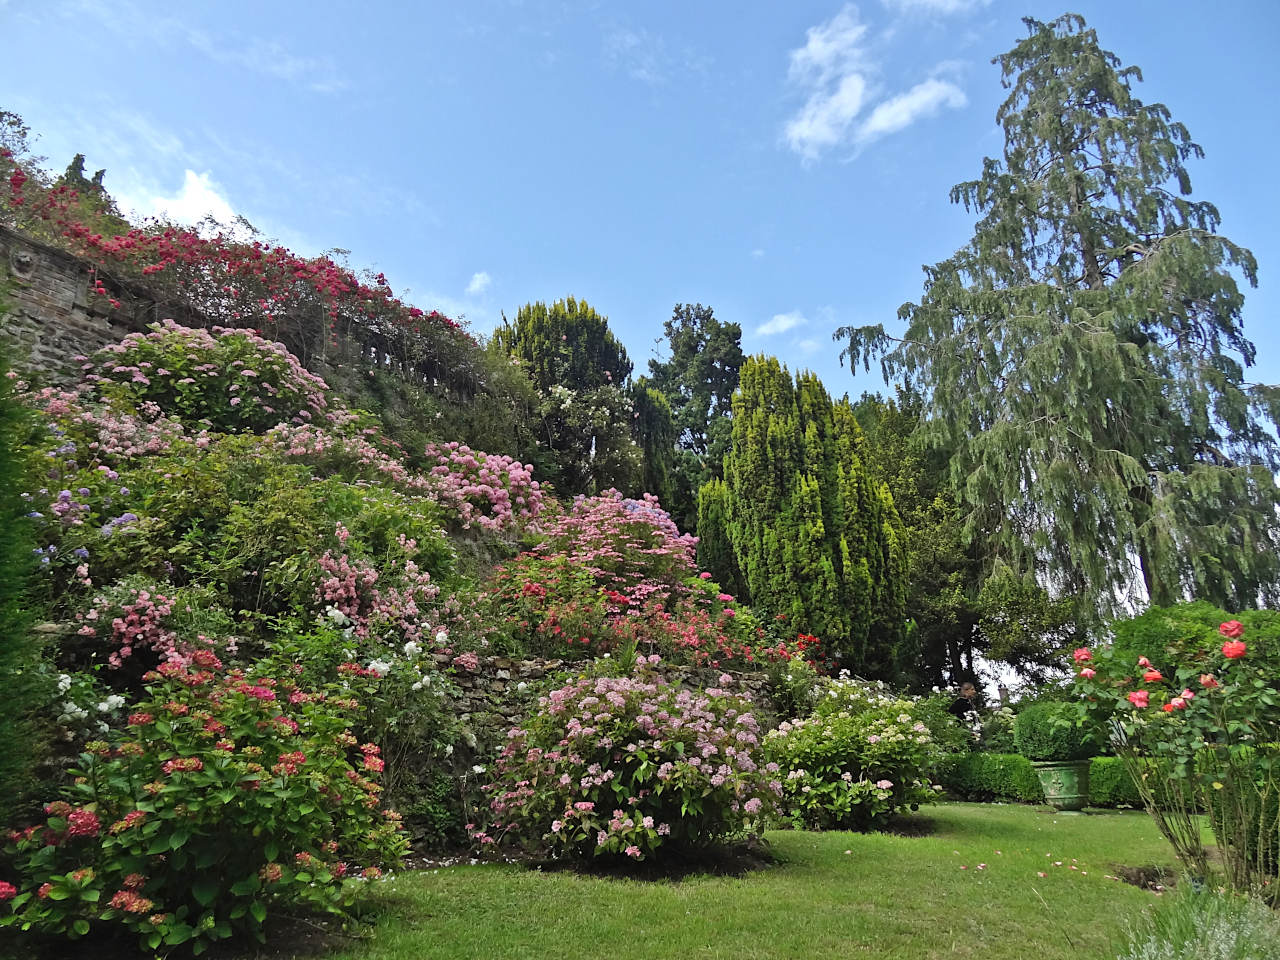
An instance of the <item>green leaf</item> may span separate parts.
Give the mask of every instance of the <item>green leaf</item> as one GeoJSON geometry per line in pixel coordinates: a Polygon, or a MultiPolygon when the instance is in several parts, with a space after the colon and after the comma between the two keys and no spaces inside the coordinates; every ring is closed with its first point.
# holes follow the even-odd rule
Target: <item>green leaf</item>
{"type": "Polygon", "coordinates": [[[73,932],[78,936],[84,936],[88,934],[90,930],[90,925],[88,921],[81,918],[74,921],[72,925],[73,932]]]}
{"type": "Polygon", "coordinates": [[[267,908],[259,901],[256,900],[251,903],[249,908],[252,915],[259,924],[263,923],[267,915],[267,908]]]}
{"type": "Polygon", "coordinates": [[[192,894],[198,903],[206,907],[210,906],[214,901],[219,893],[220,885],[216,878],[200,877],[192,883],[192,894]]]}

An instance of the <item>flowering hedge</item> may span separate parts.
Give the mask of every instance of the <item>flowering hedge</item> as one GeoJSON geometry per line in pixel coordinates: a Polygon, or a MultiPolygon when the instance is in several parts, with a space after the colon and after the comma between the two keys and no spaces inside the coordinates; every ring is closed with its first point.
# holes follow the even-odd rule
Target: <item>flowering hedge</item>
{"type": "Polygon", "coordinates": [[[342,914],[361,892],[360,878],[376,877],[405,852],[396,813],[381,809],[376,775],[384,763],[374,745],[359,746],[347,728],[359,705],[337,689],[306,692],[288,680],[225,670],[214,654],[202,650],[184,667],[173,661],[149,676],[146,697],[132,706],[125,728],[88,745],[67,798],[47,804],[45,822],[10,834],[9,841],[21,875],[0,885],[10,902],[0,906],[0,925],[79,938],[111,925],[131,929],[148,950],[191,942],[199,953],[206,943],[244,930],[260,938],[268,910],[305,908],[342,914]]]}
{"type": "Polygon", "coordinates": [[[914,699],[894,696],[882,686],[844,677],[826,682],[826,689],[811,716],[783,723],[765,737],[766,756],[780,766],[784,787],[783,808],[798,826],[814,829],[870,829],[904,807],[912,808],[935,799],[938,789],[928,781],[928,772],[941,752],[914,699]]]}
{"type": "Polygon", "coordinates": [[[470,529],[473,525],[490,531],[513,530],[537,519],[544,505],[540,483],[532,478],[532,467],[508,456],[485,453],[455,442],[444,444],[428,444],[425,451],[426,459],[436,464],[430,469],[435,496],[451,513],[463,530],[470,529]]]}
{"type": "Polygon", "coordinates": [[[664,682],[654,672],[657,656],[639,659],[629,677],[585,676],[539,700],[539,712],[522,727],[513,728],[496,766],[496,780],[489,788],[492,825],[473,834],[479,844],[514,843],[578,860],[609,853],[639,860],[663,855],[674,848],[702,847],[743,831],[773,810],[781,785],[774,776],[775,767],[758,764],[759,729],[750,700],[724,689],[732,682],[728,674],[720,677],[721,687],[693,693],[664,682]]]}

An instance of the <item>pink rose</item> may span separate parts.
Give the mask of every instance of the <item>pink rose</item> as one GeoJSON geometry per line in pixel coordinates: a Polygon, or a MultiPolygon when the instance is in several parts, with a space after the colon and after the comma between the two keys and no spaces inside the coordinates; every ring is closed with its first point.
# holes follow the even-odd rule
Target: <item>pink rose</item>
{"type": "Polygon", "coordinates": [[[1080,671],[1079,675],[1084,678],[1091,679],[1096,675],[1096,671],[1092,668],[1086,667],[1080,671]]]}
{"type": "Polygon", "coordinates": [[[1080,663],[1087,662],[1092,660],[1092,656],[1091,651],[1087,648],[1083,647],[1075,649],[1072,655],[1075,662],[1080,663]]]}
{"type": "Polygon", "coordinates": [[[1127,698],[1136,708],[1145,708],[1149,706],[1149,693],[1145,690],[1139,690],[1129,693],[1127,698]]]}
{"type": "Polygon", "coordinates": [[[1222,654],[1228,659],[1237,659],[1241,658],[1246,654],[1247,646],[1243,641],[1235,640],[1229,640],[1222,645],[1222,654]]]}
{"type": "Polygon", "coordinates": [[[1232,640],[1237,639],[1243,634],[1244,627],[1239,621],[1231,620],[1221,624],[1219,628],[1220,634],[1225,637],[1232,640]]]}

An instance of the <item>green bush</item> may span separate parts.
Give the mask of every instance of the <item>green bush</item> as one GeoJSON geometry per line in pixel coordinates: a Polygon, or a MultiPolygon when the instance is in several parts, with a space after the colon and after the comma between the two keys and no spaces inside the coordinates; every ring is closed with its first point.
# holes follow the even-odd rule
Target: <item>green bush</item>
{"type": "Polygon", "coordinates": [[[951,756],[940,770],[941,783],[949,793],[963,800],[1044,803],[1043,791],[1030,761],[1018,754],[976,753],[951,756]]]}
{"type": "MultiPolygon", "coordinates": [[[[49,694],[43,672],[39,670],[41,651],[32,631],[33,611],[28,589],[30,577],[37,563],[35,540],[27,514],[33,509],[19,496],[25,472],[18,452],[24,435],[30,427],[24,412],[12,398],[9,379],[0,365],[0,745],[0,822],[17,810],[33,783],[34,759],[39,738],[33,723],[33,711],[49,694]]],[[[47,564],[51,559],[43,552],[40,558],[47,564]]]]}
{"type": "Polygon", "coordinates": [[[1127,945],[1118,960],[1280,960],[1280,921],[1273,910],[1259,900],[1242,897],[1219,891],[1198,891],[1180,886],[1175,895],[1157,904],[1153,912],[1128,930],[1127,945]]]}
{"type": "MultiPolygon", "coordinates": [[[[939,769],[939,780],[949,794],[965,800],[1040,803],[1044,802],[1042,789],[1032,763],[1020,754],[974,753],[949,757],[939,769]]],[[[1122,761],[1114,757],[1096,757],[1091,761],[1089,806],[1098,807],[1142,807],[1141,798],[1122,761]]]]}
{"type": "Polygon", "coordinates": [[[1076,719],[1077,711],[1068,704],[1051,701],[1032,703],[1020,711],[1014,721],[1014,739],[1020,754],[1033,761],[1070,761],[1086,759],[1096,753],[1096,742],[1088,730],[1077,726],[1076,719]]]}
{"type": "Polygon", "coordinates": [[[765,758],[776,763],[782,784],[784,810],[796,826],[811,829],[872,829],[903,808],[913,809],[936,798],[929,776],[942,751],[924,719],[925,701],[897,697],[880,685],[843,677],[825,682],[811,716],[783,723],[765,737],[765,758]]]}
{"type": "Polygon", "coordinates": [[[1241,622],[1248,640],[1250,659],[1267,664],[1274,674],[1280,674],[1280,610],[1246,610],[1231,614],[1203,600],[1166,607],[1153,607],[1136,617],[1112,623],[1114,657],[1118,662],[1132,664],[1145,655],[1159,668],[1166,669],[1174,664],[1208,670],[1224,641],[1218,629],[1223,622],[1234,620],[1241,622]]]}
{"type": "Polygon", "coordinates": [[[148,676],[147,697],[134,705],[124,728],[86,746],[75,782],[60,800],[46,805],[44,822],[9,837],[20,873],[17,892],[0,912],[0,925],[76,939],[122,928],[132,931],[149,952],[190,942],[195,953],[238,930],[261,938],[268,911],[312,910],[342,915],[362,891],[361,879],[380,875],[380,866],[397,864],[405,849],[397,814],[383,809],[374,775],[384,767],[375,745],[360,746],[347,727],[359,706],[339,684],[320,692],[303,691],[290,680],[225,670],[212,652],[202,651],[185,666],[174,660],[148,676]]]}

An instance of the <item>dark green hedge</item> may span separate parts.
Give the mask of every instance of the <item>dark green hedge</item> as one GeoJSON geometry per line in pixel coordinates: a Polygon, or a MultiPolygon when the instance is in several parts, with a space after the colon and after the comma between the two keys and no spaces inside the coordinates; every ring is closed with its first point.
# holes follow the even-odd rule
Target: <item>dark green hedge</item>
{"type": "MultiPolygon", "coordinates": [[[[1044,797],[1036,774],[1030,761],[1018,754],[971,753],[953,756],[939,771],[939,782],[951,794],[965,800],[1043,803],[1044,797]]],[[[1090,805],[1100,807],[1132,806],[1141,808],[1141,799],[1121,760],[1114,757],[1096,757],[1090,763],[1090,805]]]]}

